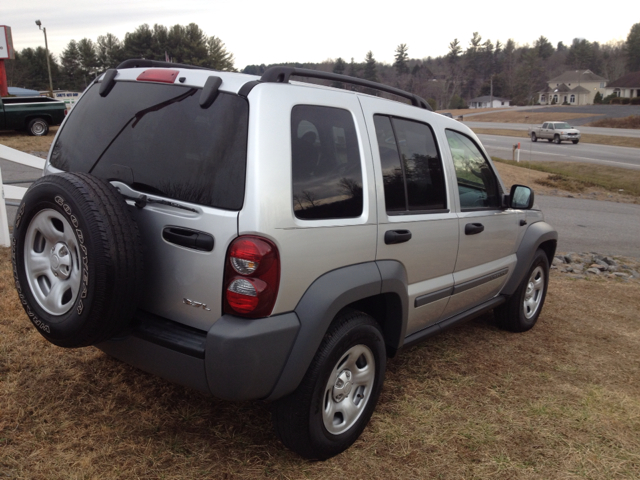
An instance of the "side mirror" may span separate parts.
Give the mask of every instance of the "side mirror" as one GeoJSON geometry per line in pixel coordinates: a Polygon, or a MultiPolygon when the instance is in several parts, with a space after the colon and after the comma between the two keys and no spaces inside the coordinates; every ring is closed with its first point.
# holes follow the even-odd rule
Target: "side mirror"
{"type": "Polygon", "coordinates": [[[526,210],[532,208],[534,203],[534,193],[529,187],[522,185],[514,185],[511,187],[508,204],[509,208],[526,210]]]}

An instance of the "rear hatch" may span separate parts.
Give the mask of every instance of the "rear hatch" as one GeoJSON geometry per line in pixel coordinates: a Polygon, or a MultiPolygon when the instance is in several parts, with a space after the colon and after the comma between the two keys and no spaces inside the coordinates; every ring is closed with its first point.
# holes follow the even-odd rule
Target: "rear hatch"
{"type": "Polygon", "coordinates": [[[246,99],[233,93],[221,92],[209,108],[200,108],[199,99],[202,89],[190,86],[134,81],[118,81],[107,96],[99,95],[100,84],[94,84],[82,97],[63,126],[51,151],[49,173],[58,170],[89,173],[113,183],[127,199],[141,232],[145,253],[145,278],[144,293],[139,305],[142,310],[206,331],[221,315],[224,261],[228,245],[237,235],[237,217],[244,200],[247,143],[248,105],[246,99]]]}

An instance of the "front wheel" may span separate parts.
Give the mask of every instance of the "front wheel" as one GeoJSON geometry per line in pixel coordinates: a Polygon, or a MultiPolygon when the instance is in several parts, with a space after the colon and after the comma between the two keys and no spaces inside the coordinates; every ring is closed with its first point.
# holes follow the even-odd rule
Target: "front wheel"
{"type": "Polygon", "coordinates": [[[555,135],[553,140],[555,144],[560,144],[561,142],[561,140],[559,136],[557,135],[555,135]]]}
{"type": "Polygon", "coordinates": [[[531,133],[531,141],[533,142],[537,142],[537,137],[535,133],[531,133]]]}
{"type": "Polygon", "coordinates": [[[498,325],[503,329],[515,332],[523,332],[533,328],[541,312],[545,299],[548,285],[549,271],[549,262],[545,252],[539,249],[535,254],[529,270],[516,291],[504,304],[494,310],[495,315],[498,325]]]}
{"type": "Polygon", "coordinates": [[[353,444],[361,434],[371,417],[381,391],[386,367],[386,353],[384,341],[378,325],[373,318],[361,312],[352,311],[339,316],[325,336],[301,384],[293,393],[275,402],[272,412],[273,423],[277,434],[283,444],[305,458],[323,460],[339,454],[353,444]]]}
{"type": "Polygon", "coordinates": [[[579,142],[579,140],[572,140],[573,145],[574,144],[578,144],[579,142]]]}
{"type": "Polygon", "coordinates": [[[44,136],[48,134],[49,128],[49,124],[46,119],[40,118],[36,118],[29,121],[27,127],[27,131],[29,135],[34,136],[44,136]]]}

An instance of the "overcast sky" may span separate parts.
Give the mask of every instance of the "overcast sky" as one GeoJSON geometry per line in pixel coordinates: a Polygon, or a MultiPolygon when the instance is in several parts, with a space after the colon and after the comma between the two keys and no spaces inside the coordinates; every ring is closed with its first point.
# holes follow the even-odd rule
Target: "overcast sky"
{"type": "Polygon", "coordinates": [[[223,0],[114,0],[110,1],[76,0],[0,0],[0,25],[11,26],[15,50],[45,45],[43,35],[34,22],[39,18],[46,29],[51,52],[58,57],[70,41],[86,37],[95,41],[100,34],[113,33],[120,39],[143,23],[166,25],[196,23],[209,36],[214,35],[220,38],[235,58],[235,66],[240,69],[249,64],[269,64],[288,61],[315,62],[341,57],[347,60],[363,61],[367,52],[371,49],[377,61],[392,63],[395,48],[402,43],[407,44],[410,58],[436,57],[447,53],[449,43],[456,37],[465,49],[475,30],[486,40],[506,42],[511,37],[519,44],[532,44],[542,34],[555,46],[559,41],[570,44],[574,37],[602,43],[625,39],[632,25],[640,21],[636,0],[623,0],[616,3],[615,12],[600,3],[595,9],[582,2],[579,7],[557,8],[563,4],[498,0],[487,2],[472,0],[442,1],[394,0],[382,2],[377,0],[359,1],[223,0]]]}

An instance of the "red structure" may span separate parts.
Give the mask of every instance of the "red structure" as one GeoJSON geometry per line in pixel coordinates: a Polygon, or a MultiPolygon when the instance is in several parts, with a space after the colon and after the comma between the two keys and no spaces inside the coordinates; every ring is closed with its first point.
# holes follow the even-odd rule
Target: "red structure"
{"type": "Polygon", "coordinates": [[[0,25],[0,96],[8,96],[8,88],[4,61],[8,59],[13,59],[15,58],[10,26],[6,26],[0,25]]]}

